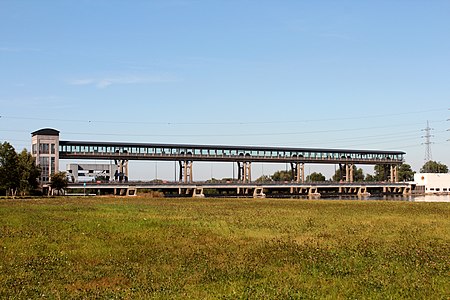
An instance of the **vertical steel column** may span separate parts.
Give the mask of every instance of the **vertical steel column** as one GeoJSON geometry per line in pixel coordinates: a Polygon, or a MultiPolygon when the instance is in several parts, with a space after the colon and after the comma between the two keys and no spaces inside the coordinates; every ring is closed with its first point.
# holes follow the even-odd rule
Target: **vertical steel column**
{"type": "Polygon", "coordinates": [[[345,165],[346,167],[346,182],[348,182],[352,183],[354,180],[354,173],[353,166],[355,165],[351,164],[347,164],[345,165]]]}
{"type": "Polygon", "coordinates": [[[297,167],[298,173],[298,177],[297,182],[302,183],[304,183],[305,179],[304,167],[304,163],[298,163],[297,167]]]}
{"type": "Polygon", "coordinates": [[[187,179],[186,177],[187,182],[191,183],[193,180],[193,165],[192,161],[187,161],[187,179]]]}
{"type": "Polygon", "coordinates": [[[304,181],[304,163],[295,162],[291,162],[291,169],[293,182],[294,181],[298,183],[303,183],[304,181]]]}
{"type": "Polygon", "coordinates": [[[244,162],[244,183],[248,183],[251,182],[251,162],[244,162]]]}
{"type": "Polygon", "coordinates": [[[122,161],[124,176],[124,180],[127,181],[128,181],[128,162],[130,161],[126,160],[124,160],[122,161]]]}
{"type": "Polygon", "coordinates": [[[118,178],[119,182],[122,182],[123,180],[128,181],[128,160],[115,160],[115,165],[117,166],[118,170],[118,178]]]}
{"type": "Polygon", "coordinates": [[[352,163],[350,166],[350,182],[354,182],[354,166],[352,163]]]}
{"type": "Polygon", "coordinates": [[[340,162],[339,164],[339,172],[340,182],[346,181],[346,176],[344,174],[344,167],[340,162]]]}
{"type": "Polygon", "coordinates": [[[193,173],[192,168],[193,164],[192,161],[179,161],[180,168],[179,179],[180,182],[189,183],[191,183],[193,180],[193,173]]]}
{"type": "Polygon", "coordinates": [[[293,162],[290,163],[291,167],[291,176],[293,181],[297,181],[298,175],[298,170],[297,166],[298,167],[297,163],[293,162]]]}
{"type": "Polygon", "coordinates": [[[237,180],[243,182],[244,180],[244,163],[238,161],[237,164],[237,168],[238,172],[237,176],[237,180]]]}
{"type": "Polygon", "coordinates": [[[390,181],[391,179],[389,169],[389,165],[383,165],[383,181],[390,181]]]}
{"type": "Polygon", "coordinates": [[[183,161],[178,161],[179,165],[179,182],[183,182],[183,177],[184,175],[183,176],[184,171],[183,173],[184,168],[183,161]]]}
{"type": "Polygon", "coordinates": [[[251,162],[237,162],[238,168],[238,180],[244,183],[252,182],[251,181],[251,162]]]}
{"type": "Polygon", "coordinates": [[[398,165],[391,165],[390,168],[390,182],[394,183],[397,182],[398,182],[398,165]]]}

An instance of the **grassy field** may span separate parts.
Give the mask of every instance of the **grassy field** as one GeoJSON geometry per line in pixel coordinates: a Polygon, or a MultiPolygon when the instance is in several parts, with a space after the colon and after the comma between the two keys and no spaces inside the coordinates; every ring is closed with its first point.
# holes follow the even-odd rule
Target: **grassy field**
{"type": "Polygon", "coordinates": [[[377,201],[334,201],[219,199],[85,198],[56,198],[31,200],[0,200],[0,299],[48,298],[52,299],[87,298],[133,299],[137,298],[188,299],[402,299],[450,299],[450,204],[377,201]]]}

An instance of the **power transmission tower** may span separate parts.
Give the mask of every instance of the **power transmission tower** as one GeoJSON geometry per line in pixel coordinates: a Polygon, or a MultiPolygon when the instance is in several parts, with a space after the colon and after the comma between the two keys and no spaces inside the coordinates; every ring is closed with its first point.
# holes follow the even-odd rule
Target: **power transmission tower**
{"type": "Polygon", "coordinates": [[[422,131],[425,131],[425,135],[421,137],[424,138],[425,138],[425,142],[421,144],[426,146],[425,155],[425,162],[431,161],[432,159],[431,144],[433,144],[433,142],[431,142],[431,137],[434,137],[434,135],[431,135],[431,131],[435,129],[429,127],[429,121],[427,121],[427,126],[424,130],[423,128],[422,131]]]}

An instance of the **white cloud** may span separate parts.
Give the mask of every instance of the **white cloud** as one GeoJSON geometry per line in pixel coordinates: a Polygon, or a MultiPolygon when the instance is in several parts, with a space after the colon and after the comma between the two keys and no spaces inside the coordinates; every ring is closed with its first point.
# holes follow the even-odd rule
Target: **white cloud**
{"type": "MultiPolygon", "coordinates": [[[[100,88],[105,88],[113,84],[114,80],[108,79],[104,79],[100,80],[100,81],[96,83],[96,86],[100,88]]],[[[115,81],[116,83],[123,84],[127,84],[123,81],[117,80],[119,81],[115,81]]]]}
{"type": "Polygon", "coordinates": [[[166,83],[179,81],[177,79],[171,76],[165,75],[158,75],[156,76],[126,76],[116,77],[94,78],[83,78],[71,80],[70,79],[69,84],[74,85],[90,85],[94,86],[98,88],[106,88],[112,85],[140,84],[145,84],[166,83]]]}
{"type": "Polygon", "coordinates": [[[76,80],[71,80],[69,83],[72,85],[89,85],[94,83],[96,81],[92,79],[74,79],[76,80]]]}

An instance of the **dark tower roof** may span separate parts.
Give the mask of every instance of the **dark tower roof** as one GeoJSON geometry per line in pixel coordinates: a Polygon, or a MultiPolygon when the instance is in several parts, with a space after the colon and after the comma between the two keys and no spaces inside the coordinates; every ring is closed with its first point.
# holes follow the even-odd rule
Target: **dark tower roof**
{"type": "Polygon", "coordinates": [[[59,136],[59,131],[54,129],[48,128],[44,128],[31,133],[33,135],[31,136],[42,135],[55,136],[59,136]]]}

